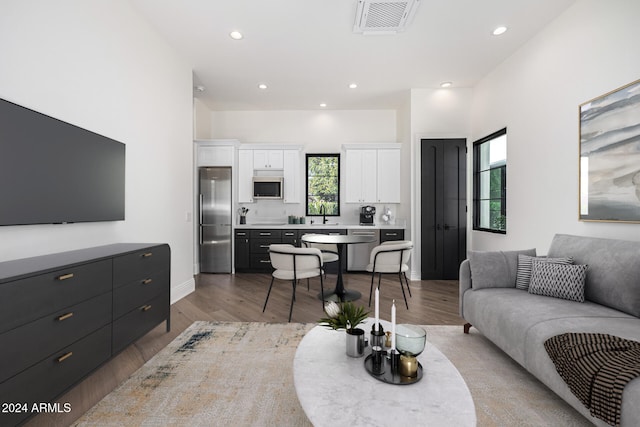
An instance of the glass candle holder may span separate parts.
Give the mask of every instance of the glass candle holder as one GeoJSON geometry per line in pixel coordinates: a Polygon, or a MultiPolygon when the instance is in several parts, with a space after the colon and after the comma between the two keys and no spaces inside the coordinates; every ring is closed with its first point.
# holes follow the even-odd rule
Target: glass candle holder
{"type": "Polygon", "coordinates": [[[417,376],[418,362],[416,357],[423,352],[426,342],[426,332],[423,328],[413,325],[403,324],[396,327],[396,348],[401,354],[400,358],[399,371],[401,375],[413,378],[417,376]]]}

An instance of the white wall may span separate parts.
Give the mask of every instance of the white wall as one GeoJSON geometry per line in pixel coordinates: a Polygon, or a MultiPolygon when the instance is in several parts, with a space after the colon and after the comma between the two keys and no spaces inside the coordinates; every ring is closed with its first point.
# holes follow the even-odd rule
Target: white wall
{"type": "Polygon", "coordinates": [[[191,223],[186,222],[186,213],[192,211],[192,76],[190,67],[140,17],[126,0],[62,0],[54,2],[46,0],[3,0],[0,4],[0,97],[70,123],[126,143],[126,220],[118,222],[0,227],[0,261],[118,242],[167,242],[172,247],[172,300],[193,284],[192,269],[193,259],[191,223]]]}
{"type": "MultiPolygon", "coordinates": [[[[412,277],[418,279],[421,275],[421,180],[421,139],[458,138],[466,138],[469,145],[471,106],[473,90],[469,88],[449,88],[447,89],[412,89],[410,100],[411,119],[410,123],[412,139],[412,157],[413,161],[411,165],[412,198],[411,237],[415,244],[413,253],[412,270],[412,277]]],[[[471,183],[469,174],[467,174],[467,193],[470,194],[471,183]]]]}
{"type": "MultiPolygon", "coordinates": [[[[290,111],[215,111],[211,113],[212,119],[211,137],[215,139],[237,139],[242,143],[290,144],[303,146],[303,152],[312,153],[340,153],[343,143],[378,143],[401,142],[397,140],[396,117],[396,110],[292,110],[290,111]]],[[[254,215],[257,208],[261,217],[285,217],[289,215],[304,216],[304,203],[296,204],[285,204],[283,209],[281,202],[265,201],[258,201],[249,215],[254,215]]],[[[341,223],[355,223],[359,219],[357,215],[359,205],[342,203],[340,216],[336,220],[341,223]]],[[[304,177],[304,156],[302,156],[301,177],[304,177]]],[[[409,182],[405,181],[402,188],[409,188],[409,182]]],[[[344,177],[344,159],[342,159],[342,173],[344,177]]],[[[344,178],[341,190],[344,195],[344,178]]],[[[408,151],[410,147],[404,147],[402,151],[408,151]]],[[[409,201],[409,192],[404,200],[409,201]]],[[[384,206],[380,205],[379,210],[384,206]]]]}
{"type": "Polygon", "coordinates": [[[640,57],[637,45],[640,35],[637,19],[640,15],[640,2],[625,0],[580,0],[489,75],[475,88],[472,125],[473,138],[478,139],[506,126],[508,135],[507,208],[507,235],[472,232],[472,248],[477,250],[510,249],[536,247],[541,254],[545,254],[554,234],[559,233],[640,240],[640,224],[578,222],[578,105],[640,78],[640,57]]]}

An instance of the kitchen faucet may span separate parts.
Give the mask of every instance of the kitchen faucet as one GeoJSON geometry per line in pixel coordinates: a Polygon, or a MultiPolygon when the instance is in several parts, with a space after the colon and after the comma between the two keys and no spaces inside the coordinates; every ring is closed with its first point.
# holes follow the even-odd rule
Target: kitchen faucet
{"type": "Polygon", "coordinates": [[[326,206],[325,204],[321,204],[319,211],[319,212],[323,217],[323,225],[327,223],[326,214],[326,206]]]}

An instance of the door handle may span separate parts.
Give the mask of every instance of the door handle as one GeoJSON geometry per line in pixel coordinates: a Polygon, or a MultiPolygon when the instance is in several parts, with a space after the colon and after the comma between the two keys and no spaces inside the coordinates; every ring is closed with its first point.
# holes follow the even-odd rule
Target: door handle
{"type": "Polygon", "coordinates": [[[199,221],[201,225],[203,221],[203,195],[201,192],[199,195],[199,221]]]}
{"type": "Polygon", "coordinates": [[[444,230],[450,230],[452,227],[447,224],[444,224],[444,230]]]}

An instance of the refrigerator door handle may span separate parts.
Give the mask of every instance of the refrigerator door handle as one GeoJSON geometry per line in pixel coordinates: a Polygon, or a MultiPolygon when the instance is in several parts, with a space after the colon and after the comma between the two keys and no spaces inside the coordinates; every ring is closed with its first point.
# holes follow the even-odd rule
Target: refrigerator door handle
{"type": "Polygon", "coordinates": [[[202,224],[203,218],[203,195],[201,192],[199,195],[199,223],[202,224]]]}
{"type": "Polygon", "coordinates": [[[203,231],[202,227],[199,227],[199,244],[202,245],[203,243],[203,231]]]}

